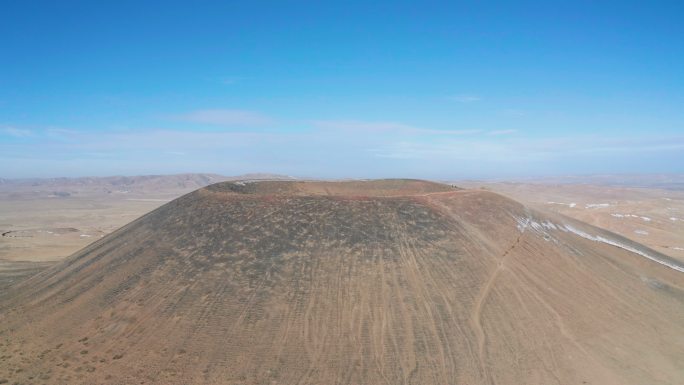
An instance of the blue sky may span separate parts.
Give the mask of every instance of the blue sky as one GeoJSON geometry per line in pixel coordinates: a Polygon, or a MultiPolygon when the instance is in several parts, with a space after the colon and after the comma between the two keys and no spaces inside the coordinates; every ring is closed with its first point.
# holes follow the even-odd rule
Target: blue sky
{"type": "Polygon", "coordinates": [[[0,178],[205,172],[228,174],[270,172],[313,177],[379,177],[478,178],[607,173],[683,173],[684,165],[684,2],[669,2],[353,2],[142,2],[6,1],[0,14],[0,162],[4,163],[0,178]]]}

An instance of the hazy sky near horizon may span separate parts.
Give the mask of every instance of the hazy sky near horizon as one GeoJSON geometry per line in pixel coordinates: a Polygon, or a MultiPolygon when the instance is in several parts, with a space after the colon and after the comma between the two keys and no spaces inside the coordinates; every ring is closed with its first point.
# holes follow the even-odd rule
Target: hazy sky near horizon
{"type": "Polygon", "coordinates": [[[684,173],[684,1],[557,2],[250,2],[4,1],[0,15],[0,161],[4,164],[0,178],[205,172],[228,174],[269,172],[311,177],[382,177],[479,178],[605,173],[684,173]]]}

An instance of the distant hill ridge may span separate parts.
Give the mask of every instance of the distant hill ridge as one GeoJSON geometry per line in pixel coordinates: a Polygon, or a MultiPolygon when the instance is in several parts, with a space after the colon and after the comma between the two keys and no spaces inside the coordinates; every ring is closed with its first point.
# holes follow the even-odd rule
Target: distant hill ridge
{"type": "Polygon", "coordinates": [[[82,192],[131,191],[167,190],[180,189],[190,191],[214,183],[235,180],[294,180],[295,178],[278,174],[256,173],[233,176],[225,176],[216,174],[194,173],[187,174],[159,175],[124,176],[90,177],[80,177],[70,178],[66,177],[52,178],[6,179],[0,179],[0,190],[16,192],[25,191],[61,191],[65,192],[74,191],[82,192]]]}

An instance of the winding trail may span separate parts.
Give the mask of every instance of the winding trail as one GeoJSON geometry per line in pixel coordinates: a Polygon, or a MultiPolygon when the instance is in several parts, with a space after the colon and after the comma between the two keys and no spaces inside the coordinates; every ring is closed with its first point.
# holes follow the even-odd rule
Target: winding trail
{"type": "Polygon", "coordinates": [[[481,321],[482,309],[486,301],[490,294],[496,280],[503,268],[507,257],[514,248],[519,244],[524,233],[524,228],[523,232],[519,235],[511,246],[502,254],[496,267],[489,277],[485,284],[481,289],[476,299],[471,315],[471,321],[477,337],[478,347],[478,353],[479,361],[487,383],[494,384],[485,361],[485,350],[486,336],[481,321]]]}

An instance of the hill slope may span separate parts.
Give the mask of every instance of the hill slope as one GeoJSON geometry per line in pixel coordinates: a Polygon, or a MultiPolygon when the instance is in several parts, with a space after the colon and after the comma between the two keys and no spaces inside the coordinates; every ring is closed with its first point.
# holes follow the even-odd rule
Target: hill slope
{"type": "Polygon", "coordinates": [[[453,189],[449,186],[419,181],[389,180],[361,182],[290,182],[222,183],[203,188],[169,203],[91,245],[61,263],[0,294],[0,379],[31,383],[387,384],[679,384],[684,376],[684,269],[674,260],[618,236],[563,217],[538,213],[494,193],[453,189]]]}

